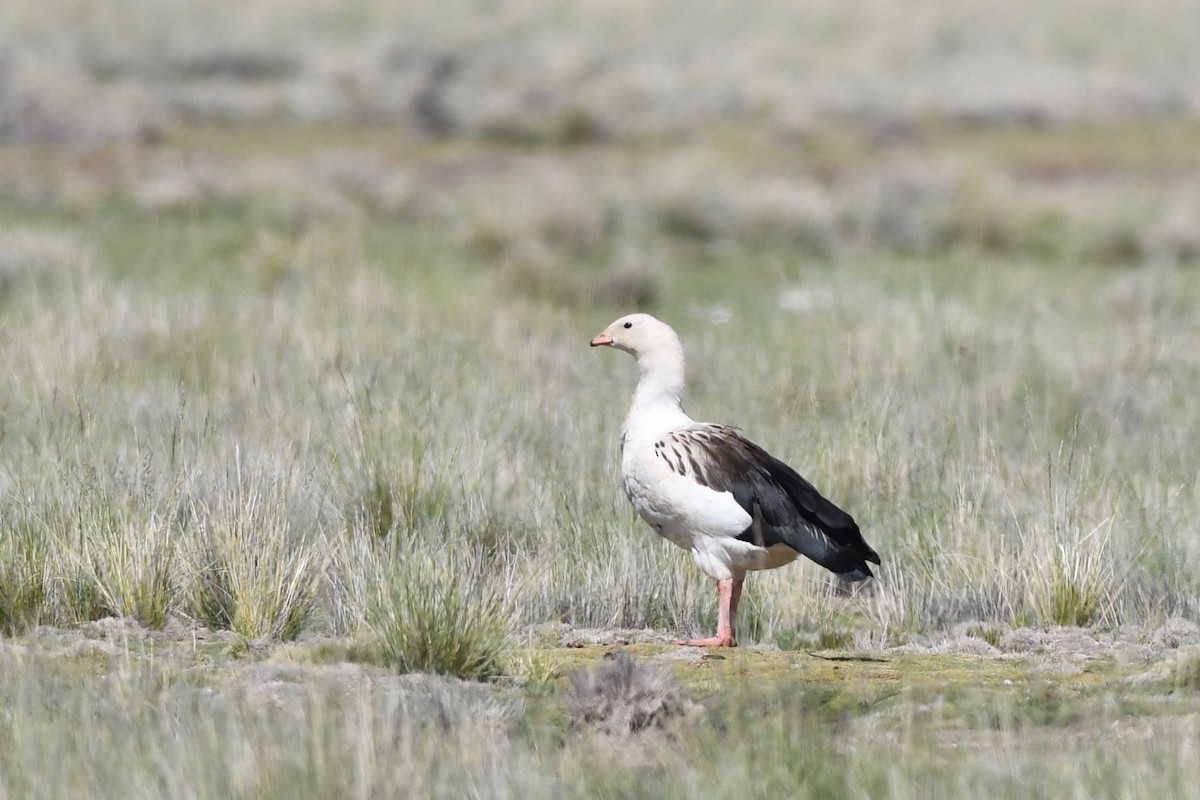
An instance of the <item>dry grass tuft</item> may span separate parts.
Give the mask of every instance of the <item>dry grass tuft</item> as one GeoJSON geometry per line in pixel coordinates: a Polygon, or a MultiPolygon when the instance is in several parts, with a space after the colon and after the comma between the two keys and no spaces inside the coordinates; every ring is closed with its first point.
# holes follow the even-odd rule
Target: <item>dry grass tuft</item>
{"type": "Polygon", "coordinates": [[[502,674],[509,660],[513,631],[513,611],[507,599],[495,585],[485,580],[479,566],[462,554],[446,559],[435,558],[430,552],[392,553],[392,565],[381,574],[377,597],[368,614],[368,623],[381,645],[385,662],[402,672],[430,672],[474,680],[485,680],[502,674]]]}
{"type": "Polygon", "coordinates": [[[673,680],[662,670],[637,661],[623,649],[606,657],[607,663],[589,670],[577,670],[571,674],[570,714],[573,726],[591,729],[613,737],[626,737],[648,731],[670,732],[690,713],[689,706],[682,698],[673,680]]]}
{"type": "Polygon", "coordinates": [[[290,521],[285,487],[246,482],[239,467],[232,482],[216,500],[193,500],[187,512],[190,520],[185,558],[187,562],[187,607],[190,614],[212,628],[228,628],[248,639],[294,639],[312,621],[327,556],[325,548],[318,539],[307,537],[290,521]]]}

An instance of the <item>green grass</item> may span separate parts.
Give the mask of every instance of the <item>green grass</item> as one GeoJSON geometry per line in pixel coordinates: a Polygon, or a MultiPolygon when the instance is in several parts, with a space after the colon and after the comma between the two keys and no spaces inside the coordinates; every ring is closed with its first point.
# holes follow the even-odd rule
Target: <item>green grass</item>
{"type": "Polygon", "coordinates": [[[801,654],[739,651],[722,660],[663,665],[664,646],[639,646],[631,661],[601,659],[602,648],[559,651],[574,677],[546,678],[535,692],[427,676],[396,676],[372,667],[329,666],[305,660],[323,645],[284,645],[267,650],[254,664],[197,650],[192,642],[127,643],[109,650],[56,650],[72,640],[42,637],[38,651],[0,653],[7,678],[0,691],[8,716],[0,735],[0,786],[17,796],[59,796],[81,791],[96,797],[227,796],[249,791],[265,796],[353,794],[434,797],[519,793],[523,796],[725,796],[740,787],[768,797],[784,791],[803,798],[847,792],[905,797],[952,796],[983,791],[998,797],[1023,797],[1032,784],[1047,792],[1085,791],[1091,796],[1193,796],[1197,777],[1195,761],[1185,756],[1195,737],[1196,694],[1174,691],[1172,682],[1130,684],[1130,666],[1101,661],[1087,674],[1040,673],[1034,661],[902,654],[871,660],[828,661],[801,654]]]}
{"type": "MultiPolygon", "coordinates": [[[[710,591],[678,553],[642,533],[616,490],[614,444],[633,376],[630,364],[585,350],[589,335],[627,307],[604,293],[540,293],[517,282],[436,223],[390,224],[362,212],[282,230],[269,214],[147,214],[116,202],[99,207],[69,240],[61,217],[12,218],[32,238],[29,274],[6,289],[8,393],[4,422],[5,581],[13,587],[7,619],[67,623],[99,614],[129,614],[154,623],[181,612],[250,636],[294,636],[304,629],[350,632],[363,621],[373,574],[361,561],[334,557],[360,528],[383,540],[435,526],[448,544],[487,561],[507,596],[521,586],[518,621],[698,629],[710,623],[710,591]]],[[[778,248],[697,246],[667,236],[656,273],[657,311],[680,328],[691,360],[689,407],[700,417],[737,423],[851,510],[886,557],[879,590],[852,603],[851,627],[817,632],[829,612],[827,579],[805,566],[759,577],[746,628],[765,641],[782,631],[841,637],[874,628],[880,641],[970,620],[1011,625],[1147,623],[1196,606],[1198,556],[1185,531],[1195,494],[1188,448],[1197,423],[1181,400],[1194,388],[1188,320],[1199,286],[1192,270],[1010,261],[967,248],[922,260],[886,252],[829,263],[778,248]]],[[[603,266],[566,257],[553,270],[580,284],[606,280],[603,266]]]]}
{"type": "MultiPolygon", "coordinates": [[[[333,127],[255,138],[243,130],[184,132],[128,157],[169,173],[174,159],[203,158],[212,178],[260,177],[165,205],[149,202],[136,174],[104,185],[115,150],[76,160],[49,150],[32,168],[56,192],[38,204],[4,192],[0,212],[0,625],[8,727],[0,734],[0,791],[13,796],[320,795],[720,796],[733,794],[977,796],[1194,794],[1195,655],[1140,683],[1143,661],[1168,659],[1156,628],[1200,613],[1200,554],[1194,534],[1200,374],[1195,339],[1200,277],[1185,249],[1155,250],[1157,217],[1176,200],[1156,188],[1154,145],[1176,164],[1191,127],[1152,132],[1128,124],[1109,145],[1103,129],[1013,133],[931,127],[903,165],[832,127],[809,141],[811,160],[797,167],[797,149],[736,126],[681,142],[512,147],[483,141],[424,143],[333,127]],[[740,426],[851,512],[884,560],[875,583],[849,595],[807,562],[749,579],[740,625],[741,641],[781,647],[668,663],[691,723],[652,743],[572,724],[565,675],[602,660],[598,647],[558,648],[559,624],[635,639],[711,633],[716,594],[685,554],[653,536],[632,514],[617,485],[617,437],[635,375],[629,359],[587,349],[591,335],[630,307],[647,307],[678,327],[689,356],[689,412],[740,426]],[[1079,144],[1082,161],[1118,165],[1103,189],[1030,177],[1029,165],[1065,159],[1079,144]],[[313,166],[328,147],[380,154],[382,173],[350,189],[313,166]],[[1109,656],[1054,639],[1060,626],[1081,627],[1083,640],[1109,656]],[[943,153],[975,153],[962,171],[934,169],[943,153]],[[135,628],[133,639],[103,639],[106,624],[135,628]]],[[[30,155],[19,148],[0,154],[0,169],[30,155]]]]}
{"type": "MultiPolygon", "coordinates": [[[[266,489],[236,485],[211,505],[196,505],[187,510],[198,528],[191,543],[186,577],[189,587],[185,610],[192,617],[215,628],[226,628],[246,638],[293,639],[310,625],[327,556],[319,541],[305,539],[288,525],[285,494],[275,487],[266,489]]],[[[234,477],[239,485],[244,480],[240,467],[234,477]]]]}
{"type": "Polygon", "coordinates": [[[304,0],[286,3],[7,2],[0,5],[0,612],[0,797],[1198,797],[1200,485],[1197,481],[1200,260],[1198,8],[1171,0],[1003,4],[703,3],[617,6],[519,0],[499,4],[304,0]],[[739,621],[740,650],[702,654],[663,643],[713,631],[716,594],[685,553],[654,537],[629,509],[617,482],[618,434],[636,371],[627,357],[586,347],[596,330],[632,309],[654,311],[679,329],[689,357],[688,409],[699,418],[737,424],[852,513],[883,558],[878,580],[849,593],[807,562],[749,579],[739,621]]]}
{"type": "Polygon", "coordinates": [[[427,546],[416,554],[392,555],[401,562],[390,567],[380,579],[380,594],[370,610],[368,624],[380,643],[385,663],[403,672],[423,672],[445,674],[467,679],[484,680],[503,674],[512,644],[512,611],[498,584],[486,581],[484,570],[464,559],[438,560],[427,546]]]}

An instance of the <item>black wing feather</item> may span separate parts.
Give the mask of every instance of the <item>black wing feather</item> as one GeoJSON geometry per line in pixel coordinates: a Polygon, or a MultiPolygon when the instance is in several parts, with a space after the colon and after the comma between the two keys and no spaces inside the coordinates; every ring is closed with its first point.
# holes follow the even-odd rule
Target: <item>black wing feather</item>
{"type": "Polygon", "coordinates": [[[880,564],[880,557],[865,541],[853,518],[823,495],[802,476],[730,427],[717,425],[696,425],[674,431],[664,440],[656,443],[656,449],[671,468],[717,491],[729,491],[758,524],[749,526],[738,538],[767,547],[784,544],[843,577],[856,580],[873,576],[867,562],[880,564]],[[681,448],[686,457],[678,460],[677,452],[681,448]]]}

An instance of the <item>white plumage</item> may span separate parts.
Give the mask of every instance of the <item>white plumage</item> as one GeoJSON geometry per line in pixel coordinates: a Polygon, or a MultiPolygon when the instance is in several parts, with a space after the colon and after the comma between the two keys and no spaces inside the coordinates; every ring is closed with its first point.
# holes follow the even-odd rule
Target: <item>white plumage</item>
{"type": "Polygon", "coordinates": [[[624,490],[636,511],[658,534],[690,552],[699,569],[718,581],[720,608],[717,636],[686,644],[728,646],[735,644],[732,624],[746,571],[781,567],[803,554],[851,581],[871,577],[867,562],[880,563],[878,555],[867,545],[852,518],[824,497],[800,475],[728,426],[698,423],[683,411],[684,355],[675,330],[648,314],[632,314],[616,320],[592,340],[591,346],[611,346],[634,355],[641,373],[621,435],[621,467],[624,490]]]}

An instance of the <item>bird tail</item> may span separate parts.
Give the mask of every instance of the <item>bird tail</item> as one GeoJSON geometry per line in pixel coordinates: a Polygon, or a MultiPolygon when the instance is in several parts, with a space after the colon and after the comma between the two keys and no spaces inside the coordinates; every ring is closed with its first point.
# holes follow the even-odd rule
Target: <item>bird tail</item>
{"type": "MultiPolygon", "coordinates": [[[[843,580],[854,582],[861,581],[874,577],[874,574],[870,568],[868,562],[878,565],[881,561],[880,557],[863,539],[860,532],[856,541],[852,540],[850,544],[842,546],[853,551],[851,558],[861,559],[857,564],[853,564],[853,568],[847,571],[838,573],[843,580]]],[[[858,533],[856,524],[853,530],[858,533]]]]}
{"type": "Polygon", "coordinates": [[[865,562],[852,570],[847,572],[838,573],[838,577],[847,582],[857,582],[866,580],[875,576],[865,562]]]}
{"type": "Polygon", "coordinates": [[[770,475],[786,492],[805,524],[786,538],[788,544],[817,563],[848,581],[862,581],[874,576],[867,562],[881,564],[881,558],[864,539],[857,524],[851,516],[819,493],[814,486],[784,463],[767,455],[770,475]]]}

